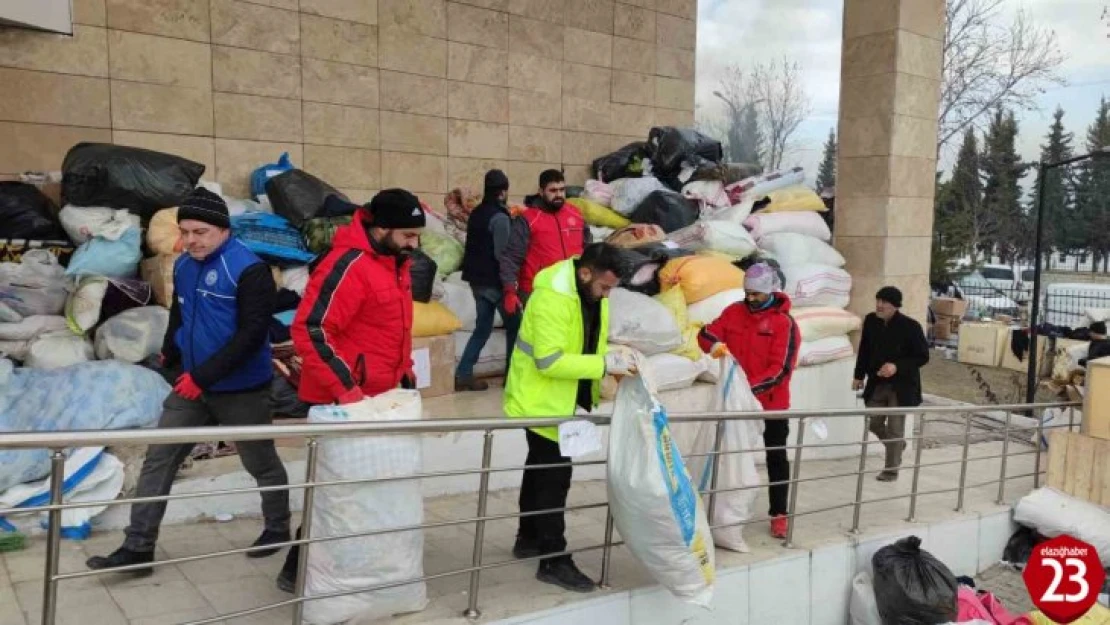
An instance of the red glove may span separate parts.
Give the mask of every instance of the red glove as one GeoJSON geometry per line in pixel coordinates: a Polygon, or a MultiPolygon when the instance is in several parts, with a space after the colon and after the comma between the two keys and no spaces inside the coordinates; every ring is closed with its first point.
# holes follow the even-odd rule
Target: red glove
{"type": "Polygon", "coordinates": [[[175,393],[184,398],[190,400],[197,400],[201,396],[203,391],[195,382],[189,373],[185,373],[178,378],[173,389],[175,393]]]}
{"type": "Polygon", "coordinates": [[[342,405],[357,403],[363,400],[365,396],[361,388],[357,386],[340,395],[337,399],[337,404],[342,405]]]}
{"type": "Polygon", "coordinates": [[[511,285],[505,285],[503,289],[503,304],[505,311],[509,314],[514,315],[521,309],[521,302],[515,286],[511,285]]]}

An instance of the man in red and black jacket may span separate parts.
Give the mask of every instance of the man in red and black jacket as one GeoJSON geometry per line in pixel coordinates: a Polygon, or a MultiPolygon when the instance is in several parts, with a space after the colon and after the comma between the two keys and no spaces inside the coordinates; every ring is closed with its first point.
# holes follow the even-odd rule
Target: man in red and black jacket
{"type": "MultiPolygon", "coordinates": [[[[299,395],[308,404],[349,404],[399,387],[416,388],[411,357],[413,302],[411,293],[410,256],[418,247],[426,218],[417,196],[402,189],[387,189],[377,194],[368,205],[357,209],[351,224],[336,231],[331,250],[313,271],[290,330],[295,348],[303,361],[299,395]]],[[[277,582],[280,589],[292,592],[295,582],[300,550],[292,547],[277,582]]]]}
{"type": "MultiPolygon", "coordinates": [[[[731,353],[745,373],[752,391],[765,411],[789,410],[790,406],[790,383],[797,361],[801,338],[797,325],[790,315],[791,303],[788,297],[777,288],[778,279],[772,267],[763,263],[756,263],[745,272],[744,288],[747,298],[728,307],[718,319],[703,328],[698,337],[700,349],[718,359],[731,353]]],[[[764,436],[769,485],[771,535],[777,538],[786,538],[790,468],[786,447],[789,431],[789,419],[764,419],[764,436]]]]}
{"type": "Polygon", "coordinates": [[[549,169],[542,172],[539,179],[539,196],[535,206],[529,206],[513,220],[509,237],[499,268],[504,297],[503,306],[511,314],[518,313],[532,291],[533,280],[540,271],[558,262],[580,255],[586,246],[592,242],[590,230],[579,210],[566,202],[566,184],[562,171],[549,169]]]}

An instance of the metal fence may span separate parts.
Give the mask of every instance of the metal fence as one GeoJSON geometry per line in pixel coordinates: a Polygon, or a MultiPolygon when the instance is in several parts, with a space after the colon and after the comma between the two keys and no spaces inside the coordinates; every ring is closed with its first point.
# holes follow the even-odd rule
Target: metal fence
{"type": "MultiPolygon", "coordinates": [[[[1071,328],[1085,327],[1089,324],[1088,311],[1110,310],[1110,290],[1099,289],[1100,285],[1082,286],[1061,286],[1047,285],[1042,287],[1041,304],[1038,316],[1041,323],[1071,328]]],[[[1032,283],[1027,284],[1024,288],[1010,287],[997,287],[985,282],[957,283],[956,288],[950,288],[951,293],[961,297],[968,305],[967,318],[996,317],[1003,314],[1027,325],[1030,321],[1032,298],[1032,283]]]]}
{"type": "MultiPolygon", "coordinates": [[[[522,471],[524,466],[491,466],[495,434],[500,431],[556,425],[563,419],[508,420],[500,418],[374,423],[182,428],[123,431],[95,431],[0,434],[0,449],[47,449],[51,451],[50,504],[31,508],[0,509],[0,515],[48,513],[42,615],[43,625],[54,625],[57,614],[59,581],[184,563],[281,546],[300,545],[302,551],[293,599],[191,622],[201,625],[293,605],[293,624],[302,624],[304,602],[396,587],[456,575],[469,575],[467,618],[478,620],[482,571],[530,560],[602,550],[600,586],[608,587],[612,548],[624,544],[613,540],[613,518],[607,512],[604,543],[531,558],[486,562],[482,559],[485,523],[528,516],[517,513],[490,515],[487,509],[491,473],[522,471]],[[112,569],[59,574],[62,511],[68,509],[211,497],[285,490],[303,490],[302,537],[279,544],[227,550],[112,569]],[[64,503],[63,492],[65,450],[71,447],[187,443],[203,440],[242,441],[270,439],[304,438],[307,450],[304,484],[276,487],[256,487],[96,502],[64,503]],[[313,543],[473,524],[475,529],[471,567],[347,591],[304,597],[308,553],[313,543]],[[478,475],[477,506],[473,517],[343,535],[311,537],[313,500],[316,489],[330,486],[441,478],[466,475],[478,475]],[[408,476],[319,482],[315,479],[320,442],[335,437],[400,434],[419,435],[471,431],[484,432],[480,469],[428,472],[408,476]]],[[[720,456],[764,451],[722,448],[723,434],[729,421],[780,418],[797,418],[796,443],[780,447],[792,455],[786,548],[793,547],[796,520],[802,516],[852,508],[852,532],[858,532],[865,505],[908,498],[907,521],[915,520],[919,497],[955,494],[955,510],[963,511],[967,490],[997,484],[997,503],[1004,504],[1007,481],[1032,477],[1035,487],[1040,485],[1042,444],[1018,451],[1011,450],[1011,439],[1024,432],[1024,444],[1031,445],[1028,433],[1035,431],[1040,442],[1049,427],[1073,427],[1075,402],[981,406],[931,406],[903,408],[784,411],[777,412],[672,414],[671,424],[694,422],[716,427],[714,450],[684,457],[712,457],[714,471],[710,488],[703,492],[710,520],[720,493],[767,488],[768,483],[735,488],[718,488],[716,470],[720,456]],[[910,493],[863,500],[865,476],[884,470],[867,468],[868,419],[864,418],[860,439],[856,442],[803,444],[807,420],[818,418],[844,419],[888,415],[920,415],[912,434],[899,440],[915,443],[914,463],[900,468],[913,471],[910,493]],[[938,437],[923,434],[928,415],[960,414],[963,418],[962,452],[960,460],[923,462],[925,442],[938,437]],[[835,506],[801,512],[798,507],[799,485],[805,482],[856,477],[855,498],[835,506]],[[858,468],[853,472],[802,478],[803,450],[860,446],[858,468]],[[976,414],[1007,412],[1001,430],[1004,445],[999,455],[968,457],[976,414]],[[920,469],[959,464],[959,478],[956,487],[924,491],[919,489],[920,469]],[[1036,426],[1013,427],[1013,411],[1031,411],[1036,415],[1048,408],[1068,409],[1069,425],[1048,426],[1040,419],[1036,426]],[[997,479],[969,484],[969,463],[1000,458],[1001,469],[997,479]],[[1034,472],[1009,476],[1008,460],[1034,454],[1034,472]]],[[[607,502],[600,502],[534,512],[529,515],[608,508],[607,502]]],[[[606,464],[605,459],[528,467],[535,469],[606,464]]],[[[753,524],[770,520],[764,517],[714,528],[753,524]]],[[[584,417],[598,425],[608,425],[610,417],[584,417]]]]}

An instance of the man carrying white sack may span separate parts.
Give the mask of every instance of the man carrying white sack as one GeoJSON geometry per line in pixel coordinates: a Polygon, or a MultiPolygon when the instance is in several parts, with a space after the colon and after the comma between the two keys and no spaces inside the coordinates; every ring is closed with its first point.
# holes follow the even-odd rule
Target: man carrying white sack
{"type": "MultiPolygon", "coordinates": [[[[199,427],[216,424],[231,426],[271,425],[269,402],[272,368],[268,331],[276,290],[270,268],[231,234],[228,207],[220,196],[198,187],[184,200],[176,215],[185,252],[174,264],[174,301],[160,359],[167,370],[182,371],[164,402],[159,428],[199,427]]],[[[157,501],[133,504],[123,546],[107,556],[95,556],[86,561],[89,569],[112,569],[151,562],[167,502],[157,501]]],[[[151,445],[147,450],[135,495],[139,498],[168,495],[181,464],[194,447],[193,443],[151,445]]],[[[236,445],[242,463],[260,487],[278,487],[288,485],[286,472],[272,440],[241,441],[236,445]]],[[[263,547],[289,541],[290,514],[287,490],[274,490],[261,493],[265,529],[252,546],[263,547]]],[[[275,554],[281,547],[270,547],[246,553],[251,559],[275,554]]],[[[153,571],[149,566],[129,571],[134,576],[149,576],[153,571]]]]}
{"type": "MultiPolygon", "coordinates": [[[[753,393],[766,411],[781,411],[790,409],[790,383],[797,361],[801,341],[799,329],[790,315],[791,303],[789,297],[780,291],[777,277],[772,267],[765,263],[756,263],[746,270],[744,281],[745,301],[732,304],[714,321],[701,330],[698,336],[699,345],[703,351],[718,359],[731,353],[745,373],[753,393]]],[[[790,468],[786,448],[789,431],[789,420],[784,418],[764,419],[764,438],[769,487],[771,535],[777,538],[785,538],[788,530],[788,503],[790,468]]]]}
{"type": "MultiPolygon", "coordinates": [[[[636,373],[635,366],[622,350],[608,351],[609,294],[619,283],[622,263],[618,249],[602,242],[585,247],[581,257],[560,261],[537,274],[512,357],[504,397],[504,411],[509,418],[573,417],[577,407],[589,413],[599,403],[600,381],[607,373],[620,376],[636,373]]],[[[524,469],[519,502],[521,514],[549,510],[557,512],[521,517],[513,553],[519,559],[562,553],[567,549],[564,512],[572,477],[571,465],[539,469],[524,469]]],[[[597,586],[578,569],[569,554],[541,559],[536,579],[576,592],[590,592],[597,586]]],[[[527,429],[528,453],[525,466],[567,464],[571,461],[560,452],[558,427],[527,429]]]]}
{"type": "MultiPolygon", "coordinates": [[[[885,286],[876,293],[876,311],[866,317],[863,324],[853,382],[853,391],[863,389],[864,404],[870,408],[914,407],[922,403],[920,369],[929,362],[929,347],[921,326],[916,320],[901,314],[902,292],[893,286],[885,286]]],[[[905,446],[905,414],[873,416],[869,418],[869,430],[885,443],[885,470],[877,475],[877,480],[887,482],[896,481],[905,446]]]]}

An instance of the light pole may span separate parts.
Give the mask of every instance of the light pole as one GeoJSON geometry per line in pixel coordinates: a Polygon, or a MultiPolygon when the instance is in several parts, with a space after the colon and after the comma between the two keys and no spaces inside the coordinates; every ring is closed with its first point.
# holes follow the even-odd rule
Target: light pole
{"type": "Polygon", "coordinates": [[[1105,146],[1091,153],[1055,162],[1041,162],[1038,167],[1040,174],[1038,182],[1034,256],[1034,276],[1030,317],[1030,341],[1027,378],[1026,403],[1030,404],[1034,403],[1037,379],[1037,343],[1038,335],[1037,328],[1040,309],[1041,267],[1045,189],[1048,174],[1051,170],[1083,161],[1110,157],[1110,146],[1105,146]]]}

